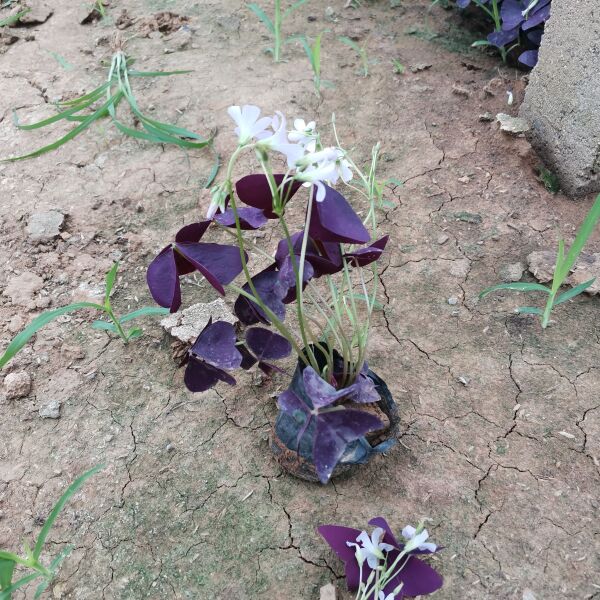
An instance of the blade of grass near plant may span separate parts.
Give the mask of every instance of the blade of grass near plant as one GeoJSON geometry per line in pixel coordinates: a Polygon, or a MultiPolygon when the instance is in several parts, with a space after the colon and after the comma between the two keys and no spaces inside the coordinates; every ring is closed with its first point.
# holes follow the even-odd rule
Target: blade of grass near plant
{"type": "Polygon", "coordinates": [[[478,295],[480,299],[488,295],[489,293],[500,290],[529,291],[538,291],[550,294],[551,290],[542,284],[525,282],[515,282],[513,283],[507,283],[495,285],[485,289],[478,295]]]}
{"type": "Polygon", "coordinates": [[[10,26],[16,24],[20,19],[22,17],[29,13],[31,9],[28,8],[4,19],[0,20],[0,27],[10,26]]]}
{"type": "Polygon", "coordinates": [[[109,303],[110,299],[110,295],[114,286],[119,266],[119,262],[114,262],[113,265],[106,275],[105,284],[105,292],[104,303],[106,307],[109,303]]]}
{"type": "Polygon", "coordinates": [[[0,369],[17,354],[20,349],[27,343],[36,332],[56,318],[64,314],[85,308],[94,308],[104,310],[101,305],[89,302],[83,302],[68,305],[57,309],[44,312],[33,320],[31,323],[12,340],[4,353],[0,358],[0,369]]]}
{"type": "Polygon", "coordinates": [[[88,479],[99,471],[104,468],[104,465],[97,465],[76,479],[67,489],[60,498],[52,510],[38,536],[33,552],[33,557],[38,560],[46,539],[58,515],[64,506],[70,499],[83,485],[88,479]]]}
{"type": "Polygon", "coordinates": [[[293,4],[283,12],[283,19],[287,18],[287,17],[301,6],[307,2],[309,0],[299,0],[293,4]]]}
{"type": "Polygon", "coordinates": [[[176,75],[185,74],[189,74],[195,71],[192,70],[163,71],[149,72],[132,70],[128,70],[128,75],[132,77],[159,77],[176,75]]]}
{"type": "Polygon", "coordinates": [[[33,581],[41,575],[37,572],[26,576],[22,578],[0,593],[0,600],[11,600],[12,591],[13,592],[33,581]]]}
{"type": "Polygon", "coordinates": [[[519,307],[517,310],[519,314],[527,314],[542,315],[543,311],[539,308],[535,307],[519,307]]]}
{"type": "Polygon", "coordinates": [[[260,6],[255,3],[251,3],[246,6],[259,18],[259,19],[267,28],[274,36],[275,33],[275,28],[273,23],[260,6]]]}
{"type": "Polygon", "coordinates": [[[101,116],[108,108],[117,104],[121,100],[123,96],[121,92],[117,92],[112,96],[98,109],[84,120],[78,126],[74,128],[67,134],[58,140],[35,151],[24,155],[3,159],[0,162],[14,162],[29,158],[33,158],[58,148],[67,142],[74,138],[88,127],[101,116]]]}
{"type": "Polygon", "coordinates": [[[571,299],[580,294],[588,288],[595,282],[596,278],[595,277],[591,279],[578,285],[558,296],[554,303],[554,307],[571,299]]]}
{"type": "Polygon", "coordinates": [[[10,587],[12,580],[15,565],[14,561],[5,559],[0,559],[0,591],[4,590],[10,587]]]}

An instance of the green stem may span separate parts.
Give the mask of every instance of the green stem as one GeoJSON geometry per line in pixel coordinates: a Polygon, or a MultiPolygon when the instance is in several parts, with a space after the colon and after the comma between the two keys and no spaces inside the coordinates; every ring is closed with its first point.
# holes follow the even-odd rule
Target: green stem
{"type": "Polygon", "coordinates": [[[104,310],[108,315],[114,324],[120,336],[125,344],[128,344],[129,340],[119,320],[115,315],[110,305],[108,304],[104,306],[104,310]]]}
{"type": "Polygon", "coordinates": [[[549,322],[550,317],[552,309],[554,305],[555,298],[557,293],[556,291],[552,291],[549,296],[546,304],[542,318],[542,328],[546,328],[549,322]]]}

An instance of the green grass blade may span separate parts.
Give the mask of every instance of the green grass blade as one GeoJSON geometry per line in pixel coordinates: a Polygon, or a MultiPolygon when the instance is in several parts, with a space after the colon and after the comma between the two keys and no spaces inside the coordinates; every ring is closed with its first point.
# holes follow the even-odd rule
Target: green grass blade
{"type": "Polygon", "coordinates": [[[247,4],[247,8],[251,10],[267,28],[271,34],[275,35],[275,29],[274,25],[272,21],[266,14],[260,6],[255,3],[247,4]]]}
{"type": "Polygon", "coordinates": [[[105,282],[105,295],[104,302],[105,306],[109,305],[110,299],[110,295],[114,286],[119,266],[118,260],[116,261],[108,272],[107,271],[105,282]]]}
{"type": "Polygon", "coordinates": [[[41,314],[37,317],[22,331],[12,340],[2,356],[0,358],[0,369],[2,369],[7,362],[11,360],[36,332],[56,318],[67,313],[86,308],[94,308],[104,310],[101,305],[89,302],[82,302],[64,306],[57,309],[47,311],[41,314]]]}
{"type": "Polygon", "coordinates": [[[568,254],[558,270],[559,279],[562,281],[567,277],[600,218],[600,195],[598,195],[592,207],[588,213],[576,236],[574,241],[569,250],[568,254]]]}
{"type": "Polygon", "coordinates": [[[517,310],[519,314],[527,314],[542,315],[544,311],[539,308],[535,307],[519,307],[517,310]]]}
{"type": "Polygon", "coordinates": [[[104,112],[111,107],[115,106],[122,99],[122,92],[117,92],[107,100],[104,104],[68,133],[60,139],[37,150],[27,154],[11,158],[1,159],[0,163],[5,162],[14,162],[39,156],[45,153],[56,149],[64,144],[74,138],[92,124],[96,120],[101,117],[104,112]]]}
{"type": "Polygon", "coordinates": [[[293,4],[283,12],[283,19],[287,18],[287,17],[301,6],[307,2],[309,0],[299,0],[293,4]]]}
{"type": "Polygon", "coordinates": [[[37,588],[33,598],[33,600],[37,600],[40,598],[51,582],[51,580],[47,579],[46,579],[41,582],[37,588]]]}
{"type": "Polygon", "coordinates": [[[58,515],[64,506],[70,499],[83,485],[88,479],[99,471],[104,468],[104,465],[97,465],[76,479],[67,489],[60,498],[52,510],[39,534],[33,551],[33,555],[36,560],[39,559],[45,541],[58,515]]]}
{"type": "Polygon", "coordinates": [[[362,50],[360,46],[350,38],[346,36],[339,36],[338,39],[340,41],[346,45],[352,48],[359,56],[362,54],[362,50]]]}
{"type": "Polygon", "coordinates": [[[320,77],[321,69],[321,61],[320,63],[321,55],[321,44],[322,32],[316,38],[312,48],[312,60],[313,68],[317,77],[320,77]]]}
{"type": "Polygon", "coordinates": [[[215,162],[210,172],[204,185],[204,189],[209,189],[216,178],[216,177],[221,166],[221,156],[215,151],[215,162]]]}
{"type": "Polygon", "coordinates": [[[128,75],[134,77],[159,77],[177,75],[191,73],[195,71],[191,70],[160,71],[150,72],[139,71],[133,70],[128,70],[128,75]]]}
{"type": "Polygon", "coordinates": [[[542,285],[543,284],[524,282],[515,282],[513,283],[507,283],[495,285],[485,289],[478,295],[480,299],[495,291],[506,290],[523,291],[539,291],[551,294],[550,289],[542,285]]]}
{"type": "Polygon", "coordinates": [[[16,127],[22,130],[32,130],[44,127],[71,116],[83,109],[87,108],[96,102],[101,98],[103,92],[100,92],[93,96],[87,101],[81,104],[69,108],[53,116],[31,124],[26,124],[24,125],[19,123],[16,111],[13,112],[13,121],[16,127]]]}
{"type": "Polygon", "coordinates": [[[58,568],[63,561],[67,558],[72,551],[74,547],[71,545],[69,545],[64,548],[61,551],[52,561],[48,568],[51,572],[55,573],[58,568]]]}
{"type": "Polygon", "coordinates": [[[57,62],[64,70],[69,71],[73,70],[74,66],[67,61],[63,56],[53,51],[48,51],[49,53],[57,62]]]}
{"type": "Polygon", "coordinates": [[[20,19],[22,17],[29,13],[31,9],[28,8],[8,17],[4,19],[0,20],[0,27],[10,26],[16,24],[20,19]]]}
{"type": "Polygon", "coordinates": [[[127,333],[127,339],[129,340],[138,338],[142,336],[143,335],[143,331],[141,328],[137,327],[132,327],[127,333]]]}
{"type": "Polygon", "coordinates": [[[137,318],[148,316],[163,315],[169,314],[169,309],[161,307],[143,307],[125,315],[118,320],[122,324],[137,318]]]}
{"type": "Polygon", "coordinates": [[[4,560],[9,561],[16,563],[22,562],[20,558],[20,557],[13,553],[5,551],[0,551],[0,560],[4,560]]]}
{"type": "Polygon", "coordinates": [[[73,106],[77,104],[81,104],[87,102],[92,96],[101,95],[107,89],[110,84],[109,82],[106,82],[101,86],[88,93],[73,99],[64,101],[58,101],[56,104],[60,106],[73,106]]]}
{"type": "Polygon", "coordinates": [[[40,576],[40,574],[36,572],[22,578],[13,584],[8,588],[0,592],[0,600],[11,600],[11,594],[18,589],[26,585],[40,576]]]}
{"type": "Polygon", "coordinates": [[[118,333],[118,331],[113,323],[108,322],[106,321],[96,320],[92,322],[91,326],[93,329],[100,330],[109,331],[114,333],[118,333]]]}
{"type": "Polygon", "coordinates": [[[0,591],[4,590],[10,587],[12,583],[12,579],[15,566],[14,560],[0,559],[0,591]]]}
{"type": "Polygon", "coordinates": [[[576,286],[564,293],[557,297],[557,298],[552,306],[556,306],[565,302],[571,299],[580,294],[588,288],[595,282],[596,278],[595,277],[591,279],[576,286]]]}

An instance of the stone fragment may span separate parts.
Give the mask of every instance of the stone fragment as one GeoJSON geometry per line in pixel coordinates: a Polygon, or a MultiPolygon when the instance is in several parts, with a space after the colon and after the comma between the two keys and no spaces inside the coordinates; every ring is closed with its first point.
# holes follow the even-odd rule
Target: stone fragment
{"type": "Polygon", "coordinates": [[[30,374],[24,371],[20,371],[16,372],[10,373],[4,378],[4,384],[6,399],[11,400],[17,399],[25,397],[30,393],[32,384],[30,374]]]}
{"type": "Polygon", "coordinates": [[[8,323],[7,327],[9,331],[14,334],[18,332],[23,328],[24,324],[24,319],[19,315],[14,315],[8,323]]]}
{"type": "Polygon", "coordinates": [[[26,307],[30,306],[33,302],[35,294],[42,288],[43,284],[42,278],[30,272],[25,271],[21,274],[13,277],[9,280],[7,285],[4,291],[4,295],[10,298],[13,304],[26,307]]]}
{"type": "Polygon", "coordinates": [[[449,239],[449,236],[445,234],[440,234],[437,239],[437,243],[438,245],[442,245],[446,243],[449,239]]]}
{"type": "Polygon", "coordinates": [[[195,304],[180,312],[171,314],[161,320],[160,324],[167,332],[180,341],[186,344],[193,343],[200,333],[208,323],[209,320],[212,316],[213,321],[222,320],[234,324],[237,320],[232,314],[227,305],[222,299],[219,298],[211,302],[195,304]]]}
{"type": "Polygon", "coordinates": [[[429,63],[419,63],[412,65],[410,68],[411,72],[416,73],[424,71],[430,69],[433,65],[429,63]]]}
{"type": "Polygon", "coordinates": [[[39,0],[28,0],[26,4],[30,10],[19,19],[19,23],[25,25],[31,25],[44,23],[46,21],[53,15],[53,8],[48,4],[39,0]]]}
{"type": "Polygon", "coordinates": [[[333,584],[330,583],[320,588],[320,600],[336,600],[337,597],[336,593],[336,589],[333,584]]]}
{"type": "Polygon", "coordinates": [[[514,117],[504,113],[500,113],[496,115],[496,119],[500,124],[500,130],[512,135],[518,135],[529,131],[530,127],[529,123],[525,119],[518,117],[514,117]]]}
{"type": "Polygon", "coordinates": [[[479,121],[482,122],[492,122],[494,119],[493,115],[489,112],[485,112],[485,113],[479,115],[479,121]]]}
{"type": "Polygon", "coordinates": [[[453,306],[458,304],[458,298],[454,297],[451,297],[447,299],[447,303],[452,306],[453,306]]]}
{"type": "Polygon", "coordinates": [[[58,400],[52,400],[48,402],[41,405],[38,411],[38,413],[41,418],[56,419],[60,418],[60,414],[61,404],[58,400]]]}
{"type": "Polygon", "coordinates": [[[520,280],[525,270],[525,266],[520,262],[505,265],[501,268],[500,272],[500,276],[503,282],[516,282],[520,280]]]}
{"type": "Polygon", "coordinates": [[[60,211],[50,210],[31,214],[28,219],[26,231],[30,240],[37,243],[45,243],[51,241],[60,235],[65,216],[60,211]]]}
{"type": "Polygon", "coordinates": [[[558,176],[561,187],[567,194],[578,196],[600,191],[600,95],[598,91],[596,74],[600,72],[600,54],[597,43],[600,33],[597,0],[579,0],[567,2],[552,2],[552,17],[547,21],[539,54],[539,60],[530,77],[520,114],[531,123],[532,128],[528,136],[532,145],[551,171],[558,176]]]}
{"type": "Polygon", "coordinates": [[[480,214],[476,213],[472,213],[464,211],[454,213],[455,220],[473,224],[478,224],[482,223],[482,218],[480,214]]]}
{"type": "Polygon", "coordinates": [[[452,89],[452,93],[457,96],[464,98],[469,98],[471,94],[469,90],[463,87],[457,85],[453,85],[452,89]]]}
{"type": "MultiPolygon", "coordinates": [[[[574,287],[588,281],[596,278],[593,284],[584,291],[590,295],[600,294],[600,253],[581,253],[571,273],[567,278],[565,283],[574,287]]],[[[544,283],[550,282],[553,278],[557,255],[555,251],[548,251],[544,250],[531,253],[527,258],[528,269],[539,282],[544,283]]]]}

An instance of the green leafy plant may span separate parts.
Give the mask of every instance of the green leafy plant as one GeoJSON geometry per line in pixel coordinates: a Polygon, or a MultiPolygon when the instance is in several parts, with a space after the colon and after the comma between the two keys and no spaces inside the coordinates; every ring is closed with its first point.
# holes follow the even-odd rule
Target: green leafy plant
{"type": "Polygon", "coordinates": [[[538,167],[538,179],[544,186],[547,190],[553,194],[557,194],[560,189],[560,183],[557,175],[543,166],[538,167]]]}
{"type": "Polygon", "coordinates": [[[187,129],[155,120],[143,114],[131,87],[130,78],[151,77],[159,77],[189,73],[189,70],[164,72],[145,72],[131,69],[132,60],[128,59],[122,50],[118,50],[112,57],[107,80],[93,91],[71,100],[62,101],[57,103],[58,114],[31,124],[20,124],[15,113],[15,123],[18,128],[24,130],[39,129],[63,120],[79,123],[65,135],[54,142],[27,154],[4,159],[0,162],[16,161],[36,157],[58,148],[84,131],[101,118],[110,117],[111,121],[123,134],[139,139],[162,144],[174,144],[183,149],[195,149],[204,148],[212,144],[212,136],[207,139],[187,129]],[[128,104],[135,120],[141,125],[143,129],[135,129],[124,124],[117,118],[117,108],[123,100],[128,104]]]}
{"type": "Polygon", "coordinates": [[[52,527],[63,507],[88,479],[104,467],[99,465],[86,472],[75,480],[62,495],[46,520],[36,540],[33,550],[24,542],[24,557],[8,551],[0,550],[0,600],[11,600],[13,592],[41,577],[42,581],[38,586],[34,595],[34,599],[40,598],[43,593],[53,580],[59,567],[64,559],[69,555],[73,548],[72,546],[65,547],[51,562],[47,567],[41,562],[40,557],[47,537],[52,527]],[[17,565],[32,571],[32,572],[13,583],[14,570],[17,565]]]}
{"type": "Polygon", "coordinates": [[[293,13],[297,9],[304,4],[308,0],[299,0],[295,2],[289,7],[282,11],[281,4],[281,0],[275,0],[274,16],[272,20],[257,3],[249,3],[247,6],[258,18],[264,25],[273,37],[273,47],[267,50],[273,54],[275,62],[281,62],[281,53],[283,41],[281,29],[283,21],[293,13]]]}
{"type": "MultiPolygon", "coordinates": [[[[24,16],[29,13],[31,9],[27,8],[12,15],[3,19],[0,19],[0,27],[10,26],[15,24],[24,16]]],[[[7,6],[11,6],[8,4],[1,7],[7,6]]]]}
{"type": "Polygon", "coordinates": [[[320,97],[321,93],[321,86],[332,87],[332,83],[321,79],[321,43],[322,37],[325,32],[321,32],[315,39],[315,40],[311,46],[306,36],[299,36],[295,38],[289,38],[298,40],[301,44],[310,63],[313,74],[313,82],[316,95],[320,97]]]}
{"type": "Polygon", "coordinates": [[[123,327],[125,323],[144,316],[163,315],[169,313],[168,309],[157,307],[145,307],[127,314],[120,318],[116,316],[111,304],[110,297],[116,278],[119,264],[115,262],[113,266],[108,272],[106,278],[104,300],[102,304],[90,302],[82,302],[70,304],[53,310],[46,311],[37,317],[22,331],[12,340],[4,353],[0,358],[0,369],[4,367],[23,347],[37,331],[58,317],[68,313],[87,308],[91,308],[101,311],[109,317],[110,321],[95,320],[92,324],[93,328],[108,331],[119,335],[125,344],[131,340],[141,336],[144,332],[138,327],[134,327],[127,330],[123,327]]]}
{"type": "Polygon", "coordinates": [[[544,310],[536,307],[518,307],[518,313],[540,315],[542,327],[547,328],[553,308],[579,295],[593,284],[596,278],[591,279],[578,285],[563,293],[558,295],[559,290],[569,275],[597,223],[600,218],[600,194],[587,215],[577,234],[573,243],[566,257],[564,240],[559,240],[557,258],[551,287],[537,283],[519,282],[500,284],[487,288],[480,293],[479,297],[483,298],[490,293],[501,290],[511,290],[524,292],[533,291],[541,292],[549,295],[544,310]]]}
{"type": "Polygon", "coordinates": [[[353,49],[359,58],[360,59],[362,72],[364,77],[367,77],[369,74],[369,60],[366,49],[367,39],[362,47],[350,38],[346,36],[341,36],[337,39],[343,43],[353,49]]]}
{"type": "Polygon", "coordinates": [[[406,69],[404,65],[399,61],[396,59],[392,59],[392,64],[394,68],[394,73],[397,74],[404,74],[404,73],[406,69]]]}

